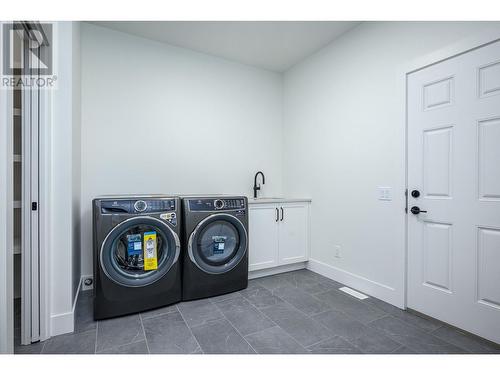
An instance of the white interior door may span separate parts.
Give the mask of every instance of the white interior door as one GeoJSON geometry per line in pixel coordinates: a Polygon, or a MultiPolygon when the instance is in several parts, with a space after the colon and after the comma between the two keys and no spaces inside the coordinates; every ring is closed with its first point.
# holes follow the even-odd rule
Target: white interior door
{"type": "Polygon", "coordinates": [[[500,41],[417,71],[408,76],[408,208],[417,207],[425,212],[408,214],[408,307],[494,341],[500,344],[500,41]],[[417,197],[411,196],[414,189],[421,194],[417,197]]]}

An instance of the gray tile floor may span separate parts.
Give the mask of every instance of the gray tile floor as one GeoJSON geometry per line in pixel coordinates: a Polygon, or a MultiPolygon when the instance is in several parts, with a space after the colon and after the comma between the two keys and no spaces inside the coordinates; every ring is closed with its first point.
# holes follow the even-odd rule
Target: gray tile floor
{"type": "Polygon", "coordinates": [[[92,318],[91,292],[82,292],[77,304],[74,333],[55,337],[44,342],[26,346],[16,346],[16,353],[73,353],[122,354],[171,353],[197,354],[230,353],[294,353],[353,354],[370,353],[375,354],[500,353],[500,348],[475,337],[431,319],[427,319],[399,309],[375,298],[359,300],[338,290],[343,285],[307,270],[298,271],[251,280],[246,290],[208,299],[180,303],[176,305],[129,316],[96,322],[92,318]]]}

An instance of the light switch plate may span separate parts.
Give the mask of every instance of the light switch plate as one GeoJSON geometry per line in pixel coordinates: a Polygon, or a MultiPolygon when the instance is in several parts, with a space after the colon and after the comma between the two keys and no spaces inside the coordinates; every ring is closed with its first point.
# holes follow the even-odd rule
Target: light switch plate
{"type": "Polygon", "coordinates": [[[392,188],[390,187],[378,187],[378,199],[380,200],[387,201],[391,201],[392,199],[392,188]]]}

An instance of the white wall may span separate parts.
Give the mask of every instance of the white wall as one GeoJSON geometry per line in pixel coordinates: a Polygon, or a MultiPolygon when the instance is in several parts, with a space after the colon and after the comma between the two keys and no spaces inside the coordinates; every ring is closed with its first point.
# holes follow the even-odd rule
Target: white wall
{"type": "Polygon", "coordinates": [[[263,194],[271,196],[282,193],[282,79],[281,75],[107,29],[89,24],[82,24],[82,274],[92,275],[92,233],[91,202],[93,198],[105,194],[150,194],[157,193],[178,194],[205,193],[252,194],[253,176],[258,169],[264,171],[266,178],[263,194]]]}
{"type": "Polygon", "coordinates": [[[496,25],[485,23],[411,23],[382,22],[362,24],[287,72],[284,79],[284,190],[287,195],[312,197],[312,268],[397,305],[402,306],[404,302],[404,219],[405,158],[404,149],[404,99],[401,70],[410,61],[444,47],[481,30],[496,25]],[[393,201],[385,202],[377,200],[377,186],[393,187],[393,201]],[[341,258],[334,258],[334,245],[341,245],[341,258]]]}
{"type": "Polygon", "coordinates": [[[55,34],[55,67],[58,78],[57,87],[53,92],[52,102],[51,157],[52,162],[50,172],[50,245],[50,312],[51,316],[50,329],[51,336],[73,331],[73,305],[75,297],[75,280],[80,280],[80,259],[79,248],[75,243],[79,235],[78,230],[79,212],[78,205],[79,195],[74,194],[80,189],[79,172],[79,112],[80,102],[78,82],[79,78],[79,25],[75,22],[58,22],[55,34]]]}

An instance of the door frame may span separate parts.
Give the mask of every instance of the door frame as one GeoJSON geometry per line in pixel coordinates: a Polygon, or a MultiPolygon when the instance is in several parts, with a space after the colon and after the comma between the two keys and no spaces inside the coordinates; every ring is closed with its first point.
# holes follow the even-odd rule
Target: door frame
{"type": "MultiPolygon", "coordinates": [[[[409,75],[423,69],[466,53],[493,43],[500,41],[500,26],[492,26],[470,37],[461,40],[453,44],[433,52],[410,62],[403,67],[399,75],[402,79],[400,81],[400,89],[404,98],[404,110],[401,117],[404,118],[404,128],[405,188],[405,194],[408,194],[408,172],[408,95],[408,81],[409,75]]],[[[408,303],[408,274],[409,260],[408,253],[409,249],[408,242],[409,222],[408,217],[408,213],[405,214],[404,243],[404,268],[403,277],[404,293],[403,308],[407,309],[408,303]]],[[[405,195],[405,208],[408,209],[408,197],[405,195]]]]}

